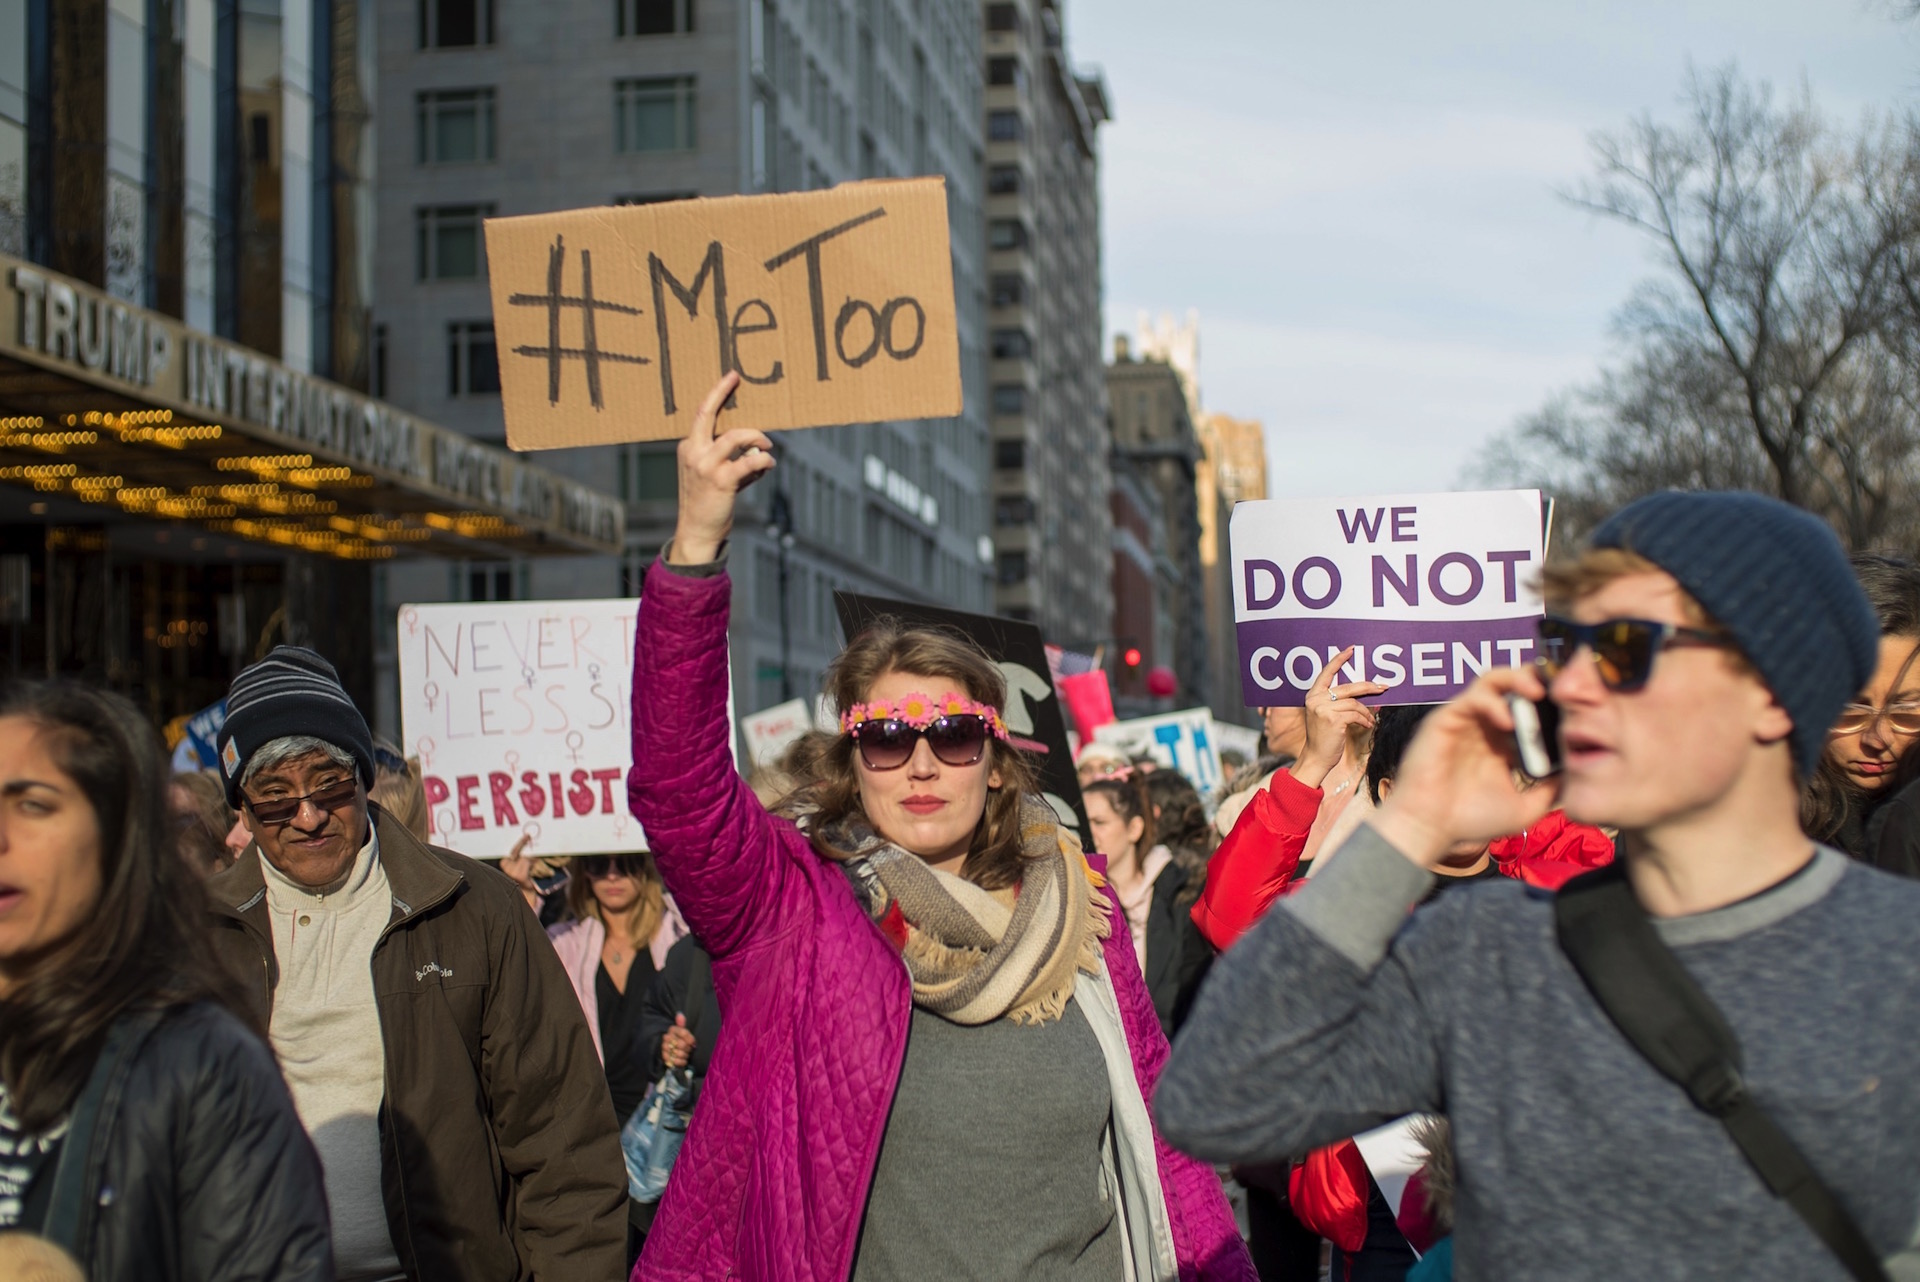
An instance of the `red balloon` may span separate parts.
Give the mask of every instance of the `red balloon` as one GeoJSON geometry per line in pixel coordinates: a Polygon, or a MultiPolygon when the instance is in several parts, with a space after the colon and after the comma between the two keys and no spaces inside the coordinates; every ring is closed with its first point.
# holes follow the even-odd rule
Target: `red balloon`
{"type": "Polygon", "coordinates": [[[1148,693],[1154,697],[1169,697],[1175,694],[1178,686],[1175,674],[1168,666],[1157,666],[1149,671],[1146,681],[1148,693]]]}

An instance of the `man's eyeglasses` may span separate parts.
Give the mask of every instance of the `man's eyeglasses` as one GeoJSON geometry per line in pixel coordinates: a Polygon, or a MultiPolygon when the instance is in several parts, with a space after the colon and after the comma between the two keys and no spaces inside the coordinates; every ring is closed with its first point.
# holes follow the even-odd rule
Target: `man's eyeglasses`
{"type": "Polygon", "coordinates": [[[1660,650],[1675,646],[1732,648],[1732,640],[1716,632],[1644,619],[1622,618],[1582,625],[1564,617],[1547,615],[1538,624],[1542,644],[1541,667],[1548,680],[1560,674],[1582,647],[1590,649],[1603,684],[1614,692],[1631,692],[1642,688],[1649,679],[1654,661],[1660,650]]]}
{"type": "Polygon", "coordinates": [[[1920,735],[1920,703],[1903,702],[1878,708],[1864,704],[1846,704],[1829,732],[1834,735],[1863,734],[1884,719],[1895,733],[1905,736],[1920,735]]]}
{"type": "Polygon", "coordinates": [[[296,817],[303,804],[311,804],[320,812],[329,814],[335,810],[352,803],[356,796],[357,780],[351,776],[304,795],[266,799],[257,799],[243,794],[243,803],[254,816],[263,823],[272,826],[284,825],[296,817]]]}
{"type": "Polygon", "coordinates": [[[644,855],[627,854],[623,855],[595,855],[580,857],[573,861],[573,865],[585,879],[590,881],[609,876],[640,877],[644,874],[646,861],[644,855]]]}

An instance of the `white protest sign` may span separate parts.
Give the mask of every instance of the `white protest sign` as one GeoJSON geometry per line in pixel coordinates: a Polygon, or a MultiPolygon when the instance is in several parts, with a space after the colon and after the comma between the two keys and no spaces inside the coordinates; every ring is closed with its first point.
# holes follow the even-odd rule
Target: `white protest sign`
{"type": "Polygon", "coordinates": [[[1200,708],[1105,724],[1094,730],[1095,741],[1113,744],[1132,755],[1147,754],[1163,767],[1179,771],[1204,796],[1212,794],[1223,781],[1223,774],[1212,732],[1214,722],[1209,708],[1200,708]]]}
{"type": "Polygon", "coordinates": [[[631,761],[630,694],[636,600],[406,604],[398,613],[401,708],[406,753],[420,756],[433,842],[477,858],[502,858],[524,834],[532,854],[620,853],[647,849],[641,827],[628,811],[624,776],[631,761]]]}
{"type": "Polygon", "coordinates": [[[1349,645],[1357,649],[1337,679],[1376,681],[1392,687],[1380,703],[1444,702],[1492,665],[1521,665],[1535,658],[1540,601],[1534,581],[1543,558],[1540,494],[1534,490],[1247,501],[1235,507],[1230,526],[1236,624],[1243,691],[1249,706],[1299,706],[1325,662],[1349,645]]]}
{"type": "Polygon", "coordinates": [[[1231,751],[1239,753],[1247,765],[1257,760],[1264,746],[1264,737],[1261,731],[1242,726],[1214,720],[1212,730],[1216,751],[1223,753],[1231,751]]]}
{"type": "Polygon", "coordinates": [[[807,699],[796,698],[743,718],[740,723],[747,742],[749,758],[753,768],[758,769],[772,765],[789,746],[814,727],[812,706],[807,699]]]}

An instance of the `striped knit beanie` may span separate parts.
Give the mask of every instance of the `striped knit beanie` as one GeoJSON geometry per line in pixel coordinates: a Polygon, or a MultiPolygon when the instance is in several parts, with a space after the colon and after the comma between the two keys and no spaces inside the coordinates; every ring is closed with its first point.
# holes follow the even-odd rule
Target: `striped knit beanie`
{"type": "Polygon", "coordinates": [[[226,719],[220,733],[220,761],[228,802],[238,810],[241,803],[240,782],[251,755],[270,742],[287,736],[310,736],[344,750],[355,760],[362,781],[370,790],[376,777],[372,736],[364,718],[343,687],[333,666],[315,651],[301,646],[276,646],[265,659],[242,670],[234,679],[227,696],[226,719]]]}
{"type": "Polygon", "coordinates": [[[1639,554],[1671,575],[1732,638],[1792,719],[1791,748],[1803,779],[1811,774],[1842,706],[1857,695],[1873,676],[1878,656],[1878,621],[1834,532],[1816,516],[1778,500],[1753,493],[1665,491],[1638,500],[1608,518],[1592,535],[1592,546],[1621,548],[1639,554]]]}

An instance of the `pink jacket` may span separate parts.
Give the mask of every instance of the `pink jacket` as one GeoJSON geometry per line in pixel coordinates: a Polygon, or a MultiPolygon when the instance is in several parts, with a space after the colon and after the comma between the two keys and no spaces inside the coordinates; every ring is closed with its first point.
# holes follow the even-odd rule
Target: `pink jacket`
{"type": "MultiPolygon", "coordinates": [[[[547,932],[585,1014],[596,1052],[604,1065],[605,1057],[598,1026],[596,980],[607,930],[598,918],[589,917],[582,920],[560,922],[548,928],[547,932]]],[[[656,973],[664,967],[666,956],[672,945],[688,932],[670,893],[666,898],[666,910],[659,928],[648,946],[656,973]]]]}
{"type": "MultiPolygon", "coordinates": [[[[630,803],[683,914],[712,957],[714,985],[725,1016],[697,1113],[633,1278],[804,1279],[839,1282],[849,1276],[871,1179],[903,1059],[911,1009],[909,978],[898,954],[864,913],[839,867],[820,859],[792,823],[766,814],[733,768],[727,707],[730,578],[680,576],[656,564],[647,574],[636,634],[630,803]]],[[[1254,1274],[1214,1170],[1169,1148],[1155,1136],[1154,1149],[1181,1280],[1253,1282],[1254,1274]]],[[[1105,954],[1140,1089],[1148,1101],[1168,1051],[1132,953],[1129,931],[1117,908],[1105,954]]]]}

